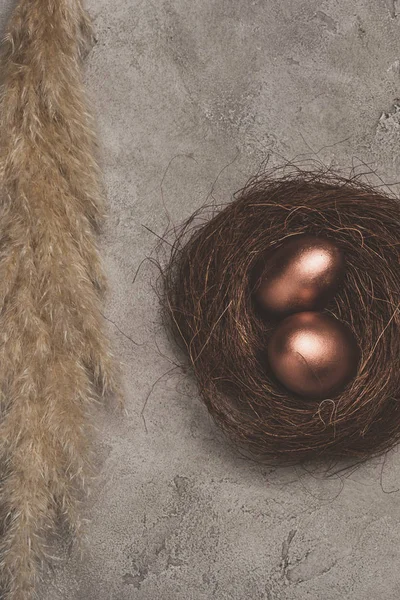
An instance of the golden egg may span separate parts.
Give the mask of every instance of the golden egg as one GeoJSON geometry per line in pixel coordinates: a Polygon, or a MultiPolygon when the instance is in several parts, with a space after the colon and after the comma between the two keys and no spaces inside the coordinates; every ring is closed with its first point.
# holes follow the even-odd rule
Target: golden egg
{"type": "Polygon", "coordinates": [[[288,390],[305,397],[320,399],[329,398],[341,392],[356,374],[360,356],[360,352],[354,334],[345,324],[327,314],[315,312],[304,312],[292,315],[283,320],[273,333],[268,346],[268,356],[269,364],[276,377],[288,390]]]}
{"type": "Polygon", "coordinates": [[[297,312],[322,310],[338,290],[344,274],[344,257],[342,251],[330,240],[309,235],[296,235],[289,238],[265,260],[261,268],[261,273],[255,287],[255,295],[259,305],[274,316],[283,316],[297,312]]]}

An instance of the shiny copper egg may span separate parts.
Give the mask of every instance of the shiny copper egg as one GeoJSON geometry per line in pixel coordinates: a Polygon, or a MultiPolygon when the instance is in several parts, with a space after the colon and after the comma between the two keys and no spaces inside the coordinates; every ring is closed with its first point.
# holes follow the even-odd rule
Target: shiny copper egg
{"type": "Polygon", "coordinates": [[[268,358],[271,369],[279,381],[289,390],[303,396],[322,400],[333,396],[340,392],[351,380],[356,374],[360,356],[360,352],[354,334],[345,324],[327,314],[315,312],[305,312],[292,315],[283,320],[273,333],[268,346],[268,358]]]}
{"type": "Polygon", "coordinates": [[[262,307],[274,316],[283,316],[297,312],[321,310],[334,295],[339,287],[344,274],[344,257],[342,251],[330,240],[309,235],[296,235],[289,238],[266,259],[261,269],[261,274],[256,285],[255,295],[258,302],[262,307]]]}

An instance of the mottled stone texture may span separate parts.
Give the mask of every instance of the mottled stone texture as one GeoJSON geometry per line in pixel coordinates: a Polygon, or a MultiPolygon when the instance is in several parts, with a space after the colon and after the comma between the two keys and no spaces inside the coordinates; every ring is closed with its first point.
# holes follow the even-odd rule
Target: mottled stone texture
{"type": "MultiPolygon", "coordinates": [[[[321,469],[278,468],[258,465],[238,456],[214,427],[198,398],[194,382],[172,364],[176,357],[161,328],[154,286],[157,272],[145,262],[133,284],[134,275],[145,257],[151,256],[158,238],[169,223],[177,224],[205,202],[211,191],[216,202],[226,202],[270,154],[271,165],[298,156],[305,163],[315,157],[327,165],[375,171],[389,184],[399,178],[400,120],[400,3],[393,0],[199,0],[145,0],[89,0],[88,5],[97,33],[97,43],[87,60],[87,84],[98,118],[110,214],[102,245],[111,288],[106,311],[117,352],[125,364],[127,416],[110,415],[100,422],[99,464],[102,470],[86,512],[90,521],[83,557],[74,556],[55,570],[40,596],[43,600],[366,600],[398,600],[400,584],[400,461],[396,451],[361,466],[356,470],[325,479],[321,469]]],[[[2,28],[12,3],[0,0],[0,24],[2,28]]]]}

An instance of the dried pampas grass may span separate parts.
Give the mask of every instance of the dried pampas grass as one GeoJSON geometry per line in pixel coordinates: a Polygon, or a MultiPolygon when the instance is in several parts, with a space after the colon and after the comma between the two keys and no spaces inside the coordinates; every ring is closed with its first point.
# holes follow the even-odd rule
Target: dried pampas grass
{"type": "Polygon", "coordinates": [[[12,16],[2,47],[1,65],[2,91],[0,106],[0,446],[1,483],[0,490],[0,583],[6,600],[26,600],[32,596],[38,575],[38,564],[46,559],[48,534],[54,531],[61,519],[74,534],[79,526],[78,503],[89,470],[90,444],[90,409],[99,399],[117,391],[116,369],[104,330],[101,305],[106,286],[99,259],[95,238],[105,215],[98,166],[95,159],[96,143],[82,85],[81,59],[90,42],[91,26],[79,0],[20,0],[12,16]]]}
{"type": "Polygon", "coordinates": [[[323,457],[363,459],[391,448],[400,438],[400,202],[390,194],[361,183],[357,178],[346,179],[329,173],[296,171],[286,176],[262,176],[254,179],[222,210],[207,214],[201,210],[183,226],[175,242],[163,282],[165,316],[167,325],[184,351],[196,377],[202,399],[219,426],[239,445],[248,449],[257,457],[273,457],[294,462],[323,457]],[[330,238],[344,251],[347,261],[344,285],[325,310],[349,325],[355,334],[362,352],[362,358],[356,378],[340,395],[321,401],[301,398],[284,389],[270,374],[265,350],[275,324],[257,309],[252,293],[259,262],[291,235],[307,233],[330,238]]]}

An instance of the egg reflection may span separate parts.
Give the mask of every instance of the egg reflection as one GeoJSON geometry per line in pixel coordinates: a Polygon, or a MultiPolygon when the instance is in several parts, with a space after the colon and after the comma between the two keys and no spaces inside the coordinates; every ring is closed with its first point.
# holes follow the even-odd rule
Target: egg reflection
{"type": "Polygon", "coordinates": [[[344,257],[342,252],[331,240],[308,235],[296,235],[288,239],[265,260],[256,287],[255,295],[260,306],[273,315],[280,317],[297,312],[316,310],[321,310],[334,295],[339,287],[344,275],[344,257]]]}
{"type": "Polygon", "coordinates": [[[354,334],[345,324],[326,314],[313,312],[305,312],[292,315],[283,320],[273,333],[268,346],[268,358],[271,369],[281,383],[288,389],[302,396],[320,399],[325,399],[340,392],[356,374],[360,353],[354,334]]]}

